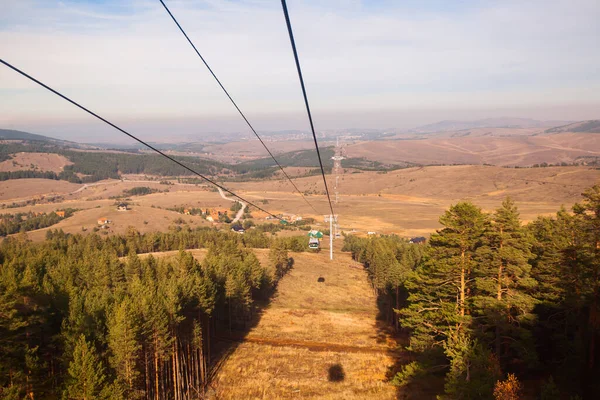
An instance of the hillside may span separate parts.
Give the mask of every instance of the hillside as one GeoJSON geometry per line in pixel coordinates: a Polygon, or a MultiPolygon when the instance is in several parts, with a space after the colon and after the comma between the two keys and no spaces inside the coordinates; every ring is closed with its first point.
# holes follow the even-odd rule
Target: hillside
{"type": "Polygon", "coordinates": [[[33,140],[38,141],[57,142],[61,140],[45,136],[16,130],[4,129],[0,129],[0,139],[9,140],[33,140]]]}
{"type": "Polygon", "coordinates": [[[409,132],[426,133],[437,132],[441,132],[479,128],[540,128],[549,127],[571,123],[568,121],[541,121],[532,119],[503,117],[504,118],[490,118],[472,121],[448,120],[421,126],[409,130],[409,132]]]}
{"type": "Polygon", "coordinates": [[[585,121],[573,123],[552,128],[545,131],[547,133],[577,132],[594,133],[600,133],[600,120],[588,120],[590,121],[585,121]]]}
{"type": "Polygon", "coordinates": [[[56,173],[62,172],[65,166],[73,164],[67,158],[61,155],[53,153],[37,153],[33,152],[29,153],[25,152],[22,152],[11,155],[11,159],[0,162],[0,172],[9,172],[27,170],[31,170],[43,172],[48,171],[56,173]]]}
{"type": "Polygon", "coordinates": [[[582,133],[537,134],[528,130],[528,135],[519,135],[512,130],[492,131],[478,130],[477,132],[468,131],[458,132],[453,131],[445,137],[437,137],[429,139],[413,139],[360,142],[346,146],[348,157],[360,157],[385,163],[394,163],[400,160],[424,165],[439,164],[491,164],[501,166],[531,166],[535,164],[547,163],[554,164],[579,162],[600,157],[600,140],[594,135],[582,133]]]}

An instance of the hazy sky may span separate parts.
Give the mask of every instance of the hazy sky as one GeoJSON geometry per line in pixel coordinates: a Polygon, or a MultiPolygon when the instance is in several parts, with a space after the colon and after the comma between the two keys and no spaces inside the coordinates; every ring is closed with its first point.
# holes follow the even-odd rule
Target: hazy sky
{"type": "MultiPolygon", "coordinates": [[[[287,0],[317,130],[337,128],[405,128],[442,119],[469,119],[504,116],[530,117],[540,119],[583,119],[600,118],[600,0],[430,0],[287,0]]],[[[247,132],[245,125],[157,0],[0,0],[0,57],[59,90],[116,123],[147,139],[202,135],[207,132],[247,132]]],[[[164,0],[257,130],[308,129],[303,102],[279,0],[164,0]]],[[[0,126],[90,142],[112,140],[119,136],[65,102],[0,65],[0,126]]]]}

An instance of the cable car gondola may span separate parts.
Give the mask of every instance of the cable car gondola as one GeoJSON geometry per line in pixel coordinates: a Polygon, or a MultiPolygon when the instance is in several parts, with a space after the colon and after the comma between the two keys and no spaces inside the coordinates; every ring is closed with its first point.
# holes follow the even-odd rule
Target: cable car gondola
{"type": "Polygon", "coordinates": [[[308,248],[318,250],[320,247],[320,243],[318,238],[313,238],[312,236],[309,240],[308,248]]]}
{"type": "Polygon", "coordinates": [[[315,230],[311,230],[308,234],[309,238],[308,248],[316,250],[320,249],[320,240],[323,236],[323,233],[319,231],[315,230]]]}

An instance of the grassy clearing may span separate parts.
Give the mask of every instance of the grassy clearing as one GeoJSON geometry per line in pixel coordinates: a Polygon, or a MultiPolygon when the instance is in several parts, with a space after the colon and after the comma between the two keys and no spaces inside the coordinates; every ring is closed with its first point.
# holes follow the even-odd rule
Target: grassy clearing
{"type": "MultiPolygon", "coordinates": [[[[364,399],[368,398],[387,399],[395,398],[396,390],[386,380],[387,369],[394,364],[393,352],[397,345],[377,323],[375,299],[364,272],[355,265],[347,254],[336,253],[336,260],[329,261],[327,251],[319,253],[289,253],[294,259],[294,267],[281,281],[274,299],[264,312],[259,322],[223,364],[214,381],[215,396],[220,399],[276,399],[291,398],[336,399],[364,399]],[[318,283],[319,276],[325,278],[325,282],[318,283]]],[[[257,250],[258,257],[263,261],[268,250],[257,250]]]]}

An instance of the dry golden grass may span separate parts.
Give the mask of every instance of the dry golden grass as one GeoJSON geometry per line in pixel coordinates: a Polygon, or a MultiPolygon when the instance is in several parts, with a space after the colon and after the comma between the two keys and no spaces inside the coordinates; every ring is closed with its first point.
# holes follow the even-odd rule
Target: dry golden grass
{"type": "Polygon", "coordinates": [[[320,352],[300,348],[286,347],[276,347],[262,344],[241,343],[228,360],[214,382],[216,398],[221,399],[341,399],[396,399],[395,388],[385,381],[386,370],[390,362],[388,357],[383,354],[320,352]],[[343,380],[336,382],[329,381],[329,369],[335,365],[340,365],[345,375],[343,380]]]}
{"type": "MultiPolygon", "coordinates": [[[[156,258],[161,258],[168,259],[176,257],[179,253],[179,249],[174,251],[159,252],[143,253],[137,255],[142,259],[146,258],[151,255],[156,258]]],[[[190,250],[186,250],[186,252],[191,253],[197,261],[202,262],[204,259],[208,251],[207,249],[192,249],[190,250]]],[[[120,257],[120,260],[126,260],[127,256],[123,257],[120,257]]]]}
{"type": "MultiPolygon", "coordinates": [[[[507,195],[514,199],[520,210],[522,219],[529,221],[541,214],[555,213],[562,205],[569,207],[581,199],[581,193],[587,188],[600,182],[600,170],[588,167],[562,167],[518,169],[483,166],[449,166],[413,168],[386,173],[370,173],[346,174],[340,181],[341,202],[334,207],[340,216],[340,225],[344,230],[375,231],[385,233],[395,233],[405,236],[429,234],[439,227],[438,218],[450,205],[465,200],[471,201],[488,211],[494,211],[507,195]]],[[[312,216],[313,212],[298,195],[289,192],[288,184],[281,181],[270,181],[260,185],[244,183],[231,184],[235,190],[242,190],[249,198],[269,198],[269,209],[284,210],[292,208],[303,215],[312,216]]],[[[296,183],[301,190],[322,190],[321,177],[314,177],[297,179],[296,183]]],[[[327,199],[322,195],[312,195],[308,197],[324,214],[328,213],[327,199]]],[[[322,222],[322,216],[318,216],[318,221],[322,222]]],[[[330,186],[332,181],[328,175],[330,186]]]]}
{"type": "Polygon", "coordinates": [[[531,136],[532,130],[519,133],[509,129],[502,132],[492,129],[486,129],[491,133],[487,136],[483,129],[471,130],[469,135],[463,137],[467,132],[456,132],[456,137],[451,137],[453,132],[445,132],[442,136],[434,134],[425,139],[405,140],[368,141],[349,145],[346,150],[349,157],[364,157],[368,159],[391,163],[405,161],[423,164],[451,164],[455,163],[474,164],[514,165],[527,166],[544,162],[552,163],[571,162],[582,156],[600,156],[600,142],[597,135],[586,133],[566,133],[531,136]]]}
{"type": "MultiPolygon", "coordinates": [[[[164,231],[177,220],[181,218],[191,227],[212,225],[199,216],[182,215],[176,212],[136,205],[134,204],[130,211],[117,211],[113,201],[99,201],[93,203],[98,205],[93,208],[88,208],[77,212],[71,217],[63,220],[57,224],[50,227],[34,231],[28,232],[29,238],[35,241],[44,240],[47,229],[60,229],[68,233],[83,233],[83,227],[88,233],[98,226],[98,218],[108,218],[111,222],[106,229],[100,230],[109,234],[124,234],[129,226],[133,226],[140,232],[164,231]]],[[[33,210],[40,211],[48,208],[57,209],[57,204],[28,207],[33,210]]],[[[62,203],[63,206],[77,207],[78,202],[62,203]]]]}
{"type": "MultiPolygon", "coordinates": [[[[465,200],[471,201],[488,211],[494,211],[506,196],[513,198],[520,210],[522,219],[528,222],[541,214],[555,213],[563,204],[568,208],[574,203],[581,200],[580,194],[587,188],[600,182],[600,171],[589,167],[562,167],[518,169],[483,166],[448,166],[412,168],[386,173],[346,173],[340,181],[341,202],[335,206],[342,229],[347,232],[355,229],[363,234],[369,231],[398,234],[404,236],[427,235],[439,228],[438,217],[452,204],[465,200]]],[[[93,211],[80,212],[57,226],[69,232],[81,232],[81,227],[92,228],[100,216],[110,218],[111,206],[115,201],[107,199],[135,186],[147,186],[170,192],[133,197],[134,211],[127,216],[116,214],[113,232],[122,232],[129,224],[141,231],[163,230],[181,217],[192,226],[211,224],[199,217],[185,216],[159,208],[182,206],[187,207],[228,209],[232,204],[203,186],[187,185],[166,186],[154,182],[108,181],[100,182],[74,193],[81,186],[61,181],[34,179],[23,179],[0,182],[0,202],[9,203],[30,196],[38,197],[45,194],[61,194],[65,199],[63,203],[45,204],[4,210],[8,212],[30,211],[48,212],[61,208],[70,207],[88,210],[98,207],[103,211],[99,214],[93,211]]],[[[287,181],[274,180],[258,182],[229,182],[224,185],[274,213],[286,212],[316,218],[315,228],[327,229],[328,225],[323,222],[323,214],[329,213],[326,197],[322,194],[306,196],[322,214],[316,214],[293,189],[287,181]],[[260,203],[264,199],[268,200],[267,204],[260,203]]],[[[294,180],[301,190],[323,191],[321,177],[315,176],[294,180]]],[[[265,214],[254,210],[252,214],[264,223],[265,214]]],[[[42,240],[45,234],[31,233],[32,237],[42,240]]]]}
{"type": "MultiPolygon", "coordinates": [[[[246,341],[238,346],[222,365],[214,382],[217,398],[224,399],[275,399],[298,398],[325,399],[388,399],[395,398],[395,389],[386,380],[386,371],[395,362],[390,353],[396,348],[395,343],[384,330],[379,329],[375,319],[377,312],[374,296],[363,270],[357,267],[347,254],[337,253],[335,260],[330,261],[326,252],[316,253],[289,253],[294,259],[294,267],[281,281],[274,299],[262,315],[258,324],[246,337],[246,341]],[[329,380],[329,369],[335,365],[341,366],[345,377],[337,383],[329,380]],[[325,277],[325,283],[317,282],[318,277],[325,277]]],[[[256,250],[262,261],[267,250],[256,250]]]]}
{"type": "Polygon", "coordinates": [[[0,162],[0,172],[26,170],[49,171],[58,173],[62,171],[65,166],[73,164],[67,158],[61,155],[53,153],[37,153],[21,152],[13,155],[12,159],[0,162]]]}
{"type": "Polygon", "coordinates": [[[60,181],[44,179],[20,179],[16,180],[9,180],[0,182],[0,202],[5,203],[11,203],[26,198],[35,197],[39,197],[43,195],[55,194],[65,195],[79,188],[81,185],[71,183],[64,181],[60,181]]]}

